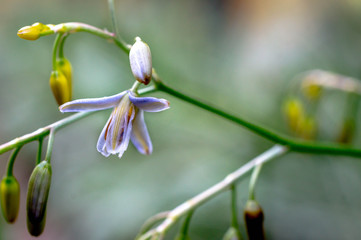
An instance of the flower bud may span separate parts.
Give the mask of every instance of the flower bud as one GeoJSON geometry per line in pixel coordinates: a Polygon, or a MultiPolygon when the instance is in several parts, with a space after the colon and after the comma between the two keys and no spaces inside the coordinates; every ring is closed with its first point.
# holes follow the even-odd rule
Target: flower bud
{"type": "Polygon", "coordinates": [[[52,173],[51,166],[48,162],[43,161],[36,166],[31,175],[29,181],[27,197],[27,225],[29,233],[34,236],[39,236],[43,232],[46,220],[46,208],[51,181],[51,177],[52,173]]]}
{"type": "Polygon", "coordinates": [[[248,238],[250,240],[260,240],[265,239],[263,227],[263,223],[264,217],[263,212],[261,207],[256,201],[252,200],[248,200],[245,207],[244,212],[244,216],[247,230],[248,238]]]}
{"type": "Polygon", "coordinates": [[[290,98],[286,100],[284,107],[284,112],[287,119],[288,124],[290,128],[293,132],[297,132],[299,127],[300,123],[304,117],[304,109],[302,104],[301,101],[296,98],[290,98]]]}
{"type": "Polygon", "coordinates": [[[17,35],[21,38],[27,40],[37,40],[41,35],[41,33],[51,31],[50,27],[41,23],[37,22],[39,23],[35,23],[31,26],[26,26],[18,30],[18,31],[17,35]]]}
{"type": "Polygon", "coordinates": [[[131,48],[129,53],[129,57],[131,69],[134,76],[136,80],[146,85],[150,82],[152,75],[152,63],[151,54],[149,46],[145,43],[138,37],[136,37],[136,41],[131,48]]]}
{"type": "Polygon", "coordinates": [[[63,72],[62,72],[58,70],[54,70],[51,74],[50,79],[50,86],[54,96],[59,106],[71,100],[71,89],[69,85],[68,81],[63,72]]]}
{"type": "Polygon", "coordinates": [[[56,61],[56,66],[58,70],[58,71],[62,72],[67,80],[69,90],[69,100],[71,100],[72,96],[72,67],[70,62],[65,58],[61,58],[56,61]]]}
{"type": "Polygon", "coordinates": [[[5,219],[8,223],[13,223],[16,219],[19,211],[20,193],[20,187],[18,182],[15,177],[11,176],[7,176],[2,179],[0,186],[1,202],[1,204],[2,212],[5,219]]]}
{"type": "Polygon", "coordinates": [[[241,240],[242,238],[241,234],[240,234],[239,230],[233,227],[230,227],[227,231],[223,237],[223,240],[241,240]]]}

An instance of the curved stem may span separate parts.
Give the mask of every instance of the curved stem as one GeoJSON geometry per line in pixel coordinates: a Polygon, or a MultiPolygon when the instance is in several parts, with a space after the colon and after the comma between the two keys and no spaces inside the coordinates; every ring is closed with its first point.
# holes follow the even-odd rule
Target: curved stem
{"type": "Polygon", "coordinates": [[[249,185],[249,200],[255,200],[255,186],[260,172],[263,165],[261,164],[260,164],[256,166],[255,167],[252,173],[249,185]]]}
{"type": "Polygon", "coordinates": [[[13,168],[16,158],[16,157],[18,154],[21,148],[21,146],[17,148],[13,151],[13,152],[8,162],[7,169],[7,174],[8,178],[9,176],[13,176],[13,168]]]}
{"type": "Polygon", "coordinates": [[[135,239],[137,240],[140,236],[151,229],[154,225],[160,221],[165,219],[168,216],[169,212],[167,211],[165,212],[161,212],[153,216],[146,220],[144,224],[142,226],[138,234],[135,239]]]}
{"type": "Polygon", "coordinates": [[[202,101],[189,96],[174,89],[166,85],[158,79],[155,82],[156,88],[175,97],[199,107],[222,117],[236,123],[269,140],[276,143],[289,147],[291,151],[310,153],[340,155],[359,157],[361,157],[361,149],[357,149],[338,144],[330,144],[320,143],[302,140],[298,140],[287,137],[281,134],[271,130],[258,124],[255,124],[242,118],[226,112],[209,104],[202,101]]]}
{"type": "Polygon", "coordinates": [[[144,240],[152,236],[161,236],[165,234],[169,229],[172,226],[178,221],[178,219],[211,199],[229,188],[233,184],[240,180],[243,176],[257,165],[271,160],[288,152],[289,149],[286,146],[276,145],[271,148],[265,152],[248,162],[238,169],[224,178],[223,180],[209,188],[203,192],[183,203],[172,210],[170,212],[166,219],[156,228],[150,230],[139,238],[140,240],[144,240]]]}
{"type": "Polygon", "coordinates": [[[56,37],[56,38],[54,42],[53,48],[52,59],[52,64],[53,70],[56,70],[56,66],[57,54],[58,47],[60,42],[62,38],[62,34],[58,34],[56,37]]]}
{"type": "MultiPolygon", "coordinates": [[[[190,210],[192,211],[189,211],[186,217],[186,219],[185,219],[180,231],[180,236],[179,240],[186,240],[188,235],[188,231],[191,219],[193,215],[194,211],[195,210],[190,210]]],[[[178,238],[176,239],[178,240],[178,238]]]]}
{"type": "Polygon", "coordinates": [[[105,39],[111,40],[126,53],[129,54],[130,48],[130,46],[123,41],[123,40],[119,38],[113,33],[106,31],[87,24],[78,22],[67,22],[69,23],[65,23],[59,24],[54,26],[52,30],[56,33],[70,33],[83,32],[87,32],[105,39]]]}
{"type": "Polygon", "coordinates": [[[110,13],[112,25],[113,31],[115,35],[116,39],[117,38],[119,37],[117,28],[117,24],[115,14],[115,9],[114,0],[108,0],[108,5],[110,13]]]}
{"type": "Polygon", "coordinates": [[[64,34],[60,41],[59,48],[59,58],[64,58],[64,45],[65,41],[69,35],[65,34],[64,34]]]}
{"type": "Polygon", "coordinates": [[[38,140],[39,144],[38,142],[39,145],[38,146],[37,158],[36,161],[36,165],[40,163],[41,161],[42,149],[43,141],[43,137],[40,137],[38,140]]]}
{"type": "Polygon", "coordinates": [[[55,131],[56,130],[52,129],[51,128],[48,141],[47,150],[45,158],[45,162],[46,160],[49,164],[51,160],[51,158],[53,148],[53,144],[55,135],[55,131]]]}

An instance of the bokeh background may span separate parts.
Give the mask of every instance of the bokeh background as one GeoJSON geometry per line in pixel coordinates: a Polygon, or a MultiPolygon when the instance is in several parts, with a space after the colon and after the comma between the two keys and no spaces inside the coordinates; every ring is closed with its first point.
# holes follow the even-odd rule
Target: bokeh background
{"type": "MultiPolygon", "coordinates": [[[[115,2],[120,33],[128,43],[138,35],[150,45],[153,57],[153,65],[166,83],[186,93],[207,101],[226,110],[283,133],[289,134],[281,112],[282,104],[292,79],[299,73],[316,68],[335,72],[357,78],[361,78],[361,2],[357,0],[187,0],[180,1],[147,0],[124,0],[115,2]]],[[[214,184],[252,158],[271,147],[272,143],[234,124],[165,94],[155,92],[154,96],[166,98],[171,102],[171,109],[161,113],[149,113],[145,116],[154,146],[154,153],[150,156],[142,156],[131,145],[121,160],[114,156],[105,158],[97,152],[95,147],[99,134],[111,111],[99,112],[60,131],[56,136],[52,160],[53,176],[49,199],[45,232],[37,239],[55,239],[59,240],[78,239],[96,240],[103,239],[133,239],[143,222],[149,217],[159,212],[171,209],[214,184]]],[[[291,153],[266,165],[261,173],[256,192],[257,198],[265,212],[265,232],[268,239],[358,239],[361,234],[361,160],[355,158],[291,153]]],[[[0,10],[0,144],[60,119],[65,116],[59,113],[48,84],[51,68],[51,52],[54,36],[45,37],[33,42],[20,39],[16,35],[17,29],[35,22],[56,23],[75,21],[84,22],[100,27],[111,28],[106,1],[42,0],[2,0],[0,10]]],[[[130,87],[133,80],[126,55],[114,46],[99,38],[85,33],[79,33],[69,37],[65,47],[65,55],[73,64],[74,98],[97,97],[115,94],[130,87]]],[[[226,192],[206,204],[195,212],[190,229],[191,239],[221,239],[230,224],[230,195],[226,192]]],[[[10,226],[0,217],[0,239],[32,239],[26,230],[25,205],[27,181],[34,166],[37,144],[31,143],[22,148],[15,165],[15,174],[21,185],[21,208],[18,221],[10,226]]],[[[341,114],[345,104],[342,94],[326,91],[325,116],[319,124],[323,139],[331,141],[340,127],[341,114]]],[[[249,177],[237,184],[240,226],[245,237],[241,207],[246,203],[249,177]]],[[[4,174],[9,152],[0,156],[0,175],[4,174]]],[[[180,225],[176,225],[165,239],[172,239],[180,225]]],[[[353,145],[360,147],[359,130],[353,145]]]]}

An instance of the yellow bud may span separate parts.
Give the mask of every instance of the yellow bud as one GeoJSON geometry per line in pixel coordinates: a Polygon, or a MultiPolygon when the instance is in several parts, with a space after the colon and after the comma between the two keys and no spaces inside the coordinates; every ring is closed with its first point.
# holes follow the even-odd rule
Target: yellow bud
{"type": "Polygon", "coordinates": [[[2,212],[6,221],[10,223],[14,223],[16,219],[19,211],[20,195],[20,187],[18,182],[15,177],[11,176],[7,176],[2,179],[0,186],[1,200],[1,204],[2,212]]]}
{"type": "Polygon", "coordinates": [[[18,30],[17,35],[21,38],[27,40],[37,40],[40,36],[40,32],[39,28],[31,26],[26,26],[18,30]]]}
{"type": "Polygon", "coordinates": [[[71,89],[69,85],[68,81],[63,72],[57,70],[53,70],[51,74],[50,79],[50,86],[54,96],[59,106],[71,100],[71,89]]]}
{"type": "Polygon", "coordinates": [[[315,139],[317,131],[317,125],[315,119],[309,116],[305,117],[300,121],[300,122],[298,126],[297,132],[300,137],[310,140],[315,139]]]}
{"type": "Polygon", "coordinates": [[[292,131],[297,132],[300,122],[304,117],[304,109],[302,104],[301,101],[295,98],[289,98],[291,99],[287,99],[285,104],[284,107],[284,112],[286,116],[287,120],[289,126],[292,131]]]}
{"type": "Polygon", "coordinates": [[[18,31],[17,35],[21,38],[27,40],[37,40],[41,35],[43,33],[51,31],[50,27],[41,23],[37,22],[38,23],[35,23],[31,26],[26,26],[18,30],[18,31]]]}
{"type": "Polygon", "coordinates": [[[319,99],[319,98],[321,94],[322,90],[320,86],[315,84],[309,84],[307,85],[302,87],[302,90],[304,94],[307,98],[311,100],[315,100],[319,99]]]}
{"type": "Polygon", "coordinates": [[[56,64],[58,71],[62,72],[66,78],[68,83],[69,91],[69,100],[71,100],[72,96],[72,67],[70,62],[65,58],[62,58],[58,59],[56,64]]]}
{"type": "Polygon", "coordinates": [[[27,225],[29,233],[34,236],[39,236],[43,231],[45,226],[46,218],[46,209],[49,191],[50,190],[51,178],[52,173],[51,166],[48,162],[43,161],[36,166],[31,175],[29,181],[27,197],[27,225]]]}

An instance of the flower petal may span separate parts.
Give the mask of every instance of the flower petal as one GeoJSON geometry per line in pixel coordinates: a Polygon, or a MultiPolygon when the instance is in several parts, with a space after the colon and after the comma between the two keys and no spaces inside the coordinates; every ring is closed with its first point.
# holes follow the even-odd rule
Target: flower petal
{"type": "Polygon", "coordinates": [[[125,91],[118,94],[112,96],[100,98],[79,99],[74,101],[68,102],[60,106],[59,109],[62,112],[73,112],[92,111],[101,110],[109,108],[114,107],[127,92],[125,91]]]}
{"type": "Polygon", "coordinates": [[[169,103],[168,101],[164,99],[160,99],[152,97],[137,97],[133,95],[135,94],[129,91],[129,97],[131,102],[137,107],[142,110],[149,112],[157,112],[165,110],[169,108],[169,103]]]}
{"type": "Polygon", "coordinates": [[[133,127],[133,129],[130,136],[133,144],[141,154],[145,154],[147,155],[151,154],[153,149],[151,140],[144,120],[144,111],[140,109],[134,120],[133,127]]]}
{"type": "Polygon", "coordinates": [[[118,154],[119,158],[123,155],[128,146],[130,138],[130,134],[132,130],[132,124],[137,110],[127,97],[124,97],[121,101],[117,107],[115,107],[113,112],[107,125],[106,124],[106,129],[104,135],[104,139],[105,141],[103,149],[106,149],[107,152],[111,154],[118,154]]]}
{"type": "Polygon", "coordinates": [[[97,149],[103,156],[108,157],[110,154],[107,150],[105,146],[105,134],[107,130],[108,125],[112,118],[113,113],[109,118],[100,135],[98,139],[97,145],[97,149]]]}

